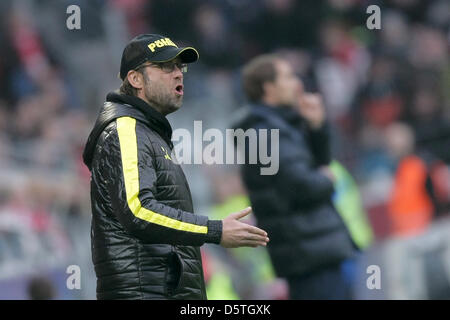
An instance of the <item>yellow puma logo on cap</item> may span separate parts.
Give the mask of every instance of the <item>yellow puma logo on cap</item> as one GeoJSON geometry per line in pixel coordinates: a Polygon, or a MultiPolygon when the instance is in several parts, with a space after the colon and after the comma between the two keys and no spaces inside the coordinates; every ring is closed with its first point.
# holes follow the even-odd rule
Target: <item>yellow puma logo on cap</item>
{"type": "Polygon", "coordinates": [[[153,52],[155,52],[155,48],[161,48],[167,46],[173,46],[178,48],[176,44],[171,40],[168,38],[163,38],[165,39],[160,39],[153,42],[148,45],[148,48],[153,52]]]}

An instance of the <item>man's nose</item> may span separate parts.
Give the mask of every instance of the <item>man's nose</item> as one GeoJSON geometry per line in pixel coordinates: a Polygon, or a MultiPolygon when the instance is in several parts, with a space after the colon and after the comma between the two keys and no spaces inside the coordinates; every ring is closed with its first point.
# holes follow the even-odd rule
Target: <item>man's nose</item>
{"type": "Polygon", "coordinates": [[[178,79],[183,79],[183,74],[181,70],[178,66],[175,66],[174,71],[173,70],[175,78],[177,79],[180,78],[178,79]]]}

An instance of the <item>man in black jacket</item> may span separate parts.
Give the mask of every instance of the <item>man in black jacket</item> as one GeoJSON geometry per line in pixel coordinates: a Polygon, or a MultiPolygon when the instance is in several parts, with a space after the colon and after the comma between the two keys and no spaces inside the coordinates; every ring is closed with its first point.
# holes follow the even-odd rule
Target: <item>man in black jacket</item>
{"type": "Polygon", "coordinates": [[[124,80],[119,93],[109,93],[88,139],[83,155],[84,161],[91,171],[91,188],[92,222],[91,235],[92,257],[97,277],[97,299],[206,299],[205,287],[199,246],[208,242],[230,247],[267,245],[267,232],[237,220],[251,213],[250,208],[231,214],[223,220],[209,220],[208,217],[194,214],[190,190],[182,169],[172,158],[171,127],[165,116],[181,107],[183,95],[183,76],[188,64],[198,60],[198,52],[193,47],[179,48],[169,38],[152,34],[135,37],[124,49],[120,70],[120,78],[124,80]]]}
{"type": "MultiPolygon", "coordinates": [[[[345,282],[340,269],[343,261],[353,256],[355,247],[344,224],[332,203],[333,185],[333,176],[327,166],[330,161],[330,149],[323,107],[318,95],[304,93],[300,79],[296,76],[288,62],[276,56],[264,55],[251,60],[243,70],[243,82],[244,90],[251,103],[235,126],[244,130],[255,129],[279,130],[279,141],[275,141],[269,136],[269,151],[278,142],[279,162],[279,171],[272,175],[262,175],[260,169],[265,165],[247,163],[242,166],[242,177],[248,191],[258,225],[271,234],[271,242],[268,248],[277,275],[286,278],[290,287],[290,298],[295,299],[349,299],[349,289],[345,282]]],[[[238,145],[239,150],[247,154],[250,149],[245,145],[238,145]]]]}

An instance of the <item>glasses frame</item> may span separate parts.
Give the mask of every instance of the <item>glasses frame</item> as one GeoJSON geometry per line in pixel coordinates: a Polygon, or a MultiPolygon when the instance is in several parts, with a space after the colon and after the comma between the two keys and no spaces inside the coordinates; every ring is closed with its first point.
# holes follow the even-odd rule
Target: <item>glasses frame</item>
{"type": "Polygon", "coordinates": [[[175,69],[176,66],[182,73],[186,73],[187,71],[187,64],[185,63],[169,61],[167,62],[154,62],[144,63],[133,70],[138,71],[143,68],[152,66],[160,68],[163,72],[168,73],[172,73],[175,69]]]}

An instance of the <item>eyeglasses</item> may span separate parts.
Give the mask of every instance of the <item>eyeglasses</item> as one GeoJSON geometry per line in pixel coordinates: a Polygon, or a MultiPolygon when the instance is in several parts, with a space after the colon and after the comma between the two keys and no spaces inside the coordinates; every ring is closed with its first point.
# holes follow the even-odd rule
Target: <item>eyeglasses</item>
{"type": "Polygon", "coordinates": [[[169,62],[158,63],[154,63],[144,64],[140,66],[135,69],[137,71],[142,68],[150,66],[155,66],[159,68],[164,72],[166,73],[170,73],[174,71],[176,66],[182,73],[187,73],[187,64],[185,63],[169,61],[169,62]]]}

